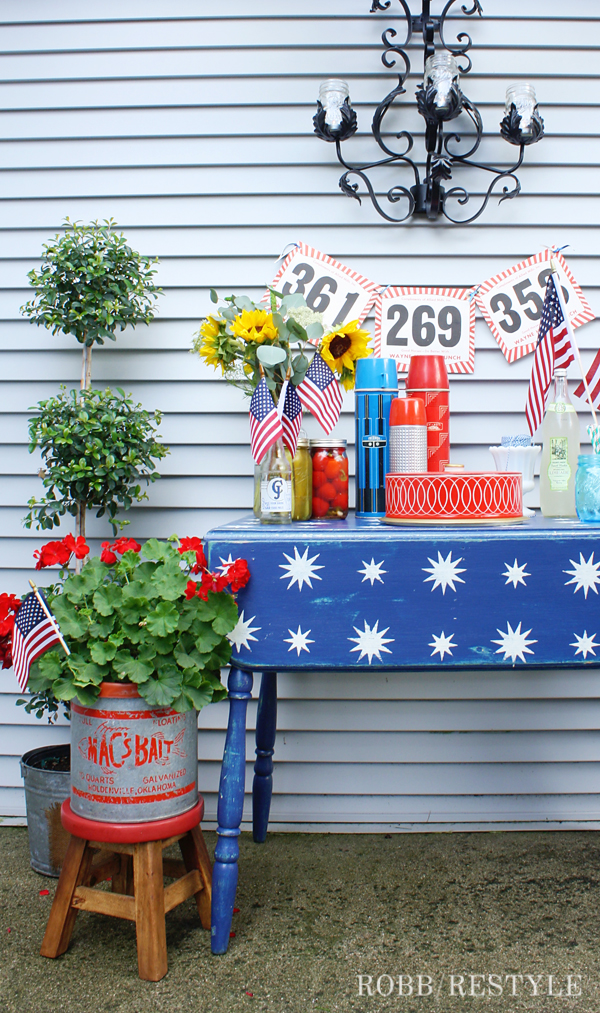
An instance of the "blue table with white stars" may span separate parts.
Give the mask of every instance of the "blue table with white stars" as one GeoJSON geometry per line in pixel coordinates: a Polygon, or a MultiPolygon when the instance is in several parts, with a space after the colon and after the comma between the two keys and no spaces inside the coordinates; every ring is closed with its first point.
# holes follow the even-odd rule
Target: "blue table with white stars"
{"type": "Polygon", "coordinates": [[[600,528],[575,521],[533,518],[522,523],[493,526],[395,527],[376,519],[349,518],[345,521],[312,521],[281,525],[264,525],[251,516],[210,531],[206,537],[210,568],[215,569],[238,556],[247,560],[252,577],[238,596],[240,618],[230,637],[233,649],[228,685],[230,708],[220,785],[213,885],[212,952],[224,953],[228,946],[237,881],[238,839],[244,800],[246,708],[251,695],[254,672],[262,672],[256,731],[256,757],[253,791],[253,826],[255,842],[265,841],[269,817],[276,724],[277,671],[344,671],[351,667],[384,669],[502,668],[535,663],[535,668],[600,664],[600,528]]]}

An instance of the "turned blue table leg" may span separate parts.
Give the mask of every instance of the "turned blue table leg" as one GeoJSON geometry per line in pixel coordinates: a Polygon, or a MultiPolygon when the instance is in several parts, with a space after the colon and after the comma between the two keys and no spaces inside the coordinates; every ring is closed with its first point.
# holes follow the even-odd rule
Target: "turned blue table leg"
{"type": "Polygon", "coordinates": [[[255,842],[264,843],[266,839],[272,794],[272,785],[273,757],[276,734],[277,700],[277,673],[273,671],[265,671],[262,676],[256,723],[256,760],[254,768],[255,773],[253,783],[253,837],[255,842]]]}
{"type": "Polygon", "coordinates": [[[229,710],[228,725],[221,772],[217,816],[217,842],[214,858],[212,889],[212,912],[211,947],[214,954],[226,953],[228,947],[237,885],[240,825],[243,812],[245,781],[245,763],[246,711],[253,684],[253,674],[231,667],[228,682],[229,710]]]}

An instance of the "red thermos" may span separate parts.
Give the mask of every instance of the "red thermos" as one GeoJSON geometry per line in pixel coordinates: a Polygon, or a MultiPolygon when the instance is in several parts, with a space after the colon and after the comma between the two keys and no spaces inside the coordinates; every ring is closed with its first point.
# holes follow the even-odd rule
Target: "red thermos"
{"type": "Polygon", "coordinates": [[[427,420],[427,436],[428,472],[443,472],[445,464],[449,463],[449,385],[444,355],[426,355],[411,356],[406,384],[407,395],[419,397],[424,400],[427,420]]]}

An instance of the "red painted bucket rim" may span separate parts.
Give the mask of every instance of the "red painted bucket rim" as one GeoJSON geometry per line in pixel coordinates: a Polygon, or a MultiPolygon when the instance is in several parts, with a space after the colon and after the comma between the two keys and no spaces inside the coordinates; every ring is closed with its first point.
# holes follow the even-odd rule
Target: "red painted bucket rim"
{"type": "Polygon", "coordinates": [[[138,698],[141,697],[135,684],[119,682],[108,682],[106,681],[100,684],[100,697],[119,698],[138,698]]]}

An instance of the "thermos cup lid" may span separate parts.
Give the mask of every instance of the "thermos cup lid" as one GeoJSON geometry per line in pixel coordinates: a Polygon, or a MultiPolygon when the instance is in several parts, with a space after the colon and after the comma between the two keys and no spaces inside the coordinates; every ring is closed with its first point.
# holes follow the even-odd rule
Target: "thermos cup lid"
{"type": "Polygon", "coordinates": [[[444,356],[436,354],[424,354],[422,355],[411,356],[406,384],[406,388],[410,391],[421,390],[449,390],[448,376],[444,356]]]}
{"type": "Polygon", "coordinates": [[[398,391],[397,368],[396,360],[389,358],[377,358],[369,357],[357,360],[355,367],[355,388],[356,392],[365,391],[398,391]]]}
{"type": "Polygon", "coordinates": [[[426,416],[425,405],[423,399],[416,397],[395,398],[391,404],[389,425],[394,426],[406,425],[415,426],[426,426],[426,416]]]}

